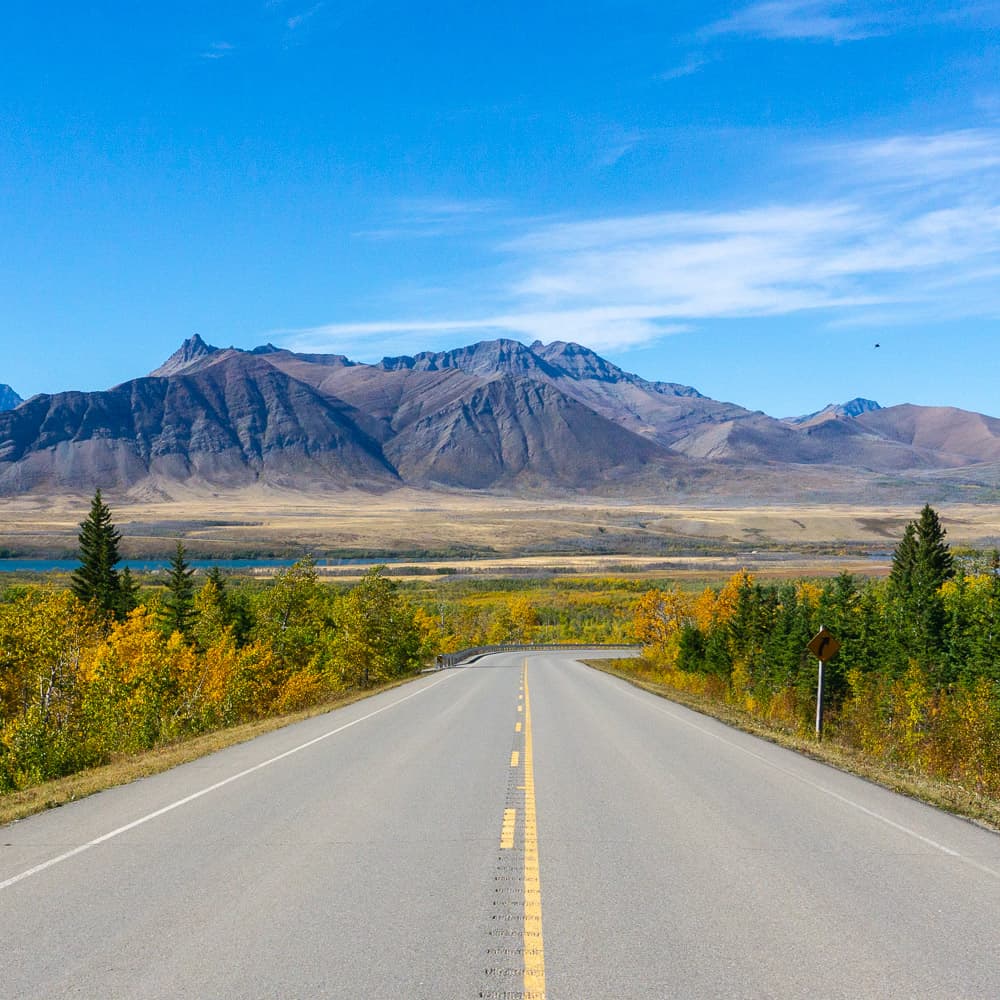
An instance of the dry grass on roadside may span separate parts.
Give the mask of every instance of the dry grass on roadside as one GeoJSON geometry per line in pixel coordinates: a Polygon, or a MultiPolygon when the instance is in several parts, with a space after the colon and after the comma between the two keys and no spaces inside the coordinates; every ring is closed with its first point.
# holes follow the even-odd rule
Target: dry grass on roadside
{"type": "Polygon", "coordinates": [[[201,735],[42,784],[0,796],[0,826],[122,784],[162,772],[236,744],[246,742],[264,734],[353,703],[409,682],[416,677],[407,677],[372,689],[345,694],[298,712],[272,717],[201,735]]]}
{"type": "Polygon", "coordinates": [[[720,721],[732,727],[769,741],[899,793],[968,819],[1000,833],[1000,801],[976,794],[955,784],[886,765],[872,759],[859,750],[831,740],[820,742],[773,727],[727,704],[635,677],[616,660],[586,660],[589,666],[622,679],[635,686],[720,721]]]}

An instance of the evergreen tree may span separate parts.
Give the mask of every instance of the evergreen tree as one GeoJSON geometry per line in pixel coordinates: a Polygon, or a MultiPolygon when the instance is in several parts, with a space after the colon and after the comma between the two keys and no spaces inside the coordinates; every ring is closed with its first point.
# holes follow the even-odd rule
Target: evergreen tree
{"type": "Polygon", "coordinates": [[[186,562],[184,545],[178,539],[175,551],[170,563],[166,594],[164,598],[161,614],[161,621],[168,633],[179,632],[183,635],[187,635],[194,608],[194,585],[192,579],[194,571],[186,562]]]}
{"type": "Polygon", "coordinates": [[[945,680],[941,671],[947,617],[940,589],[943,583],[955,575],[953,558],[945,539],[945,531],[936,512],[928,505],[924,506],[917,520],[908,524],[894,555],[889,581],[889,593],[894,631],[901,639],[903,658],[916,657],[924,667],[938,672],[937,682],[945,680]]]}
{"type": "Polygon", "coordinates": [[[206,576],[206,581],[211,583],[215,586],[219,600],[224,606],[227,595],[227,583],[226,578],[218,565],[213,565],[209,570],[206,576]]]}
{"type": "Polygon", "coordinates": [[[120,596],[120,582],[115,566],[120,560],[118,548],[121,536],[112,522],[110,509],[103,502],[100,489],[96,489],[88,517],[81,525],[78,538],[80,567],[72,574],[72,591],[82,602],[92,605],[107,614],[112,614],[119,610],[120,596]]]}
{"type": "Polygon", "coordinates": [[[906,598],[912,592],[917,550],[916,522],[911,521],[907,524],[902,538],[894,551],[889,579],[890,589],[894,597],[906,598]]]}
{"type": "Polygon", "coordinates": [[[954,561],[948,545],[944,540],[946,532],[940,523],[938,515],[928,503],[922,510],[915,527],[916,533],[916,558],[914,570],[914,581],[916,585],[930,591],[937,591],[944,582],[955,575],[954,561]]]}
{"type": "Polygon", "coordinates": [[[119,597],[117,610],[119,617],[124,618],[138,606],[139,583],[133,576],[128,566],[125,566],[119,576],[119,597]]]}

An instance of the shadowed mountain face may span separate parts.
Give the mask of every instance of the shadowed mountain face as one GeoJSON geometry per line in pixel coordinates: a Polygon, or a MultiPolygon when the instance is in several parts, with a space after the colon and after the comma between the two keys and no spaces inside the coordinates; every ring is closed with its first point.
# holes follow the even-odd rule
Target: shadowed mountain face
{"type": "Polygon", "coordinates": [[[0,414],[0,490],[8,494],[38,488],[90,489],[93,484],[125,489],[151,476],[166,480],[193,480],[232,488],[261,480],[294,486],[313,484],[379,486],[398,480],[378,446],[343,413],[343,406],[274,368],[257,356],[220,351],[217,362],[201,367],[191,367],[178,377],[143,377],[105,392],[38,395],[17,410],[0,414]]]}
{"type": "Polygon", "coordinates": [[[0,411],[10,410],[19,405],[23,400],[11,387],[5,384],[0,384],[0,411]]]}
{"type": "Polygon", "coordinates": [[[627,476],[653,461],[669,459],[664,450],[612,422],[546,383],[522,376],[494,378],[440,410],[409,423],[387,443],[386,452],[404,479],[476,488],[514,483],[523,476],[537,485],[583,488],[621,472],[627,476]]]}
{"type": "Polygon", "coordinates": [[[795,476],[850,473],[852,483],[870,474],[947,477],[947,469],[1000,468],[1000,421],[960,410],[906,406],[888,408],[860,399],[787,422],[708,398],[687,386],[646,380],[626,372],[581,345],[560,342],[527,346],[509,339],[486,342],[451,351],[385,359],[374,365],[358,364],[338,355],[297,354],[268,345],[249,351],[212,347],[195,335],[153,373],[103,392],[42,395],[0,415],[0,491],[126,489],[149,481],[233,488],[260,482],[296,488],[391,488],[402,484],[484,490],[647,492],[666,483],[701,482],[730,495],[750,489],[749,480],[795,468],[795,476]]]}

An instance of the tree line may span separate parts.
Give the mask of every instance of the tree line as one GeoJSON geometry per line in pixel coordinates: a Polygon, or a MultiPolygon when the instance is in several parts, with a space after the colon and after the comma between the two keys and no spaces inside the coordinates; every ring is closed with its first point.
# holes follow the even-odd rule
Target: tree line
{"type": "Polygon", "coordinates": [[[770,723],[809,733],[815,710],[817,670],[805,646],[823,624],[841,641],[840,651],[826,666],[827,727],[832,736],[885,762],[957,781],[977,792],[1000,796],[1000,557],[970,573],[956,564],[937,513],[928,504],[907,527],[894,553],[891,571],[886,580],[862,579],[847,573],[824,583],[803,580],[765,585],[748,572],[737,573],[723,586],[692,595],[675,588],[647,591],[635,605],[634,632],[645,648],[645,659],[635,669],[674,688],[725,701],[770,723]]]}
{"type": "Polygon", "coordinates": [[[354,585],[321,582],[314,561],[306,557],[268,581],[228,576],[217,567],[195,575],[178,540],[164,578],[140,580],[121,564],[121,535],[99,490],[79,531],[79,565],[65,586],[13,586],[0,593],[0,792],[13,790],[212,730],[321,704],[349,691],[374,686],[414,673],[440,653],[483,644],[573,641],[628,642],[638,584],[620,579],[547,581],[455,579],[399,585],[376,566],[354,585]]]}
{"type": "Polygon", "coordinates": [[[0,792],[17,789],[206,731],[320,703],[347,690],[370,687],[417,671],[436,650],[425,615],[401,597],[395,584],[377,567],[348,589],[321,585],[314,562],[307,558],[278,573],[265,587],[237,588],[215,567],[198,587],[181,543],[177,544],[164,587],[142,590],[126,568],[118,571],[120,536],[98,491],[79,533],[80,563],[67,590],[49,586],[13,588],[0,600],[0,792]]]}

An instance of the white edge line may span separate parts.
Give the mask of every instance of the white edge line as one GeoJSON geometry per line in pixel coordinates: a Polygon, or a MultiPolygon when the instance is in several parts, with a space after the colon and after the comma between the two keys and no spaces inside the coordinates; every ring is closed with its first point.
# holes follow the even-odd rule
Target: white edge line
{"type": "Polygon", "coordinates": [[[452,671],[446,676],[408,695],[341,726],[204,788],[61,854],[0,882],[0,892],[43,871],[104,843],[221,788],[297,753],[401,704],[421,694],[454,676],[456,672],[452,671]]]}
{"type": "MultiPolygon", "coordinates": [[[[672,719],[763,763],[768,766],[894,829],[968,865],[984,873],[1000,879],[1000,872],[973,859],[834,791],[770,760],[763,756],[674,712],[661,705],[649,702],[636,692],[633,684],[624,693],[655,708],[672,719]]],[[[649,692],[644,692],[660,701],[664,700],[649,692]]],[[[831,766],[819,761],[813,761],[824,766],[831,766]]],[[[760,739],[748,733],[749,738],[760,739]]]]}

